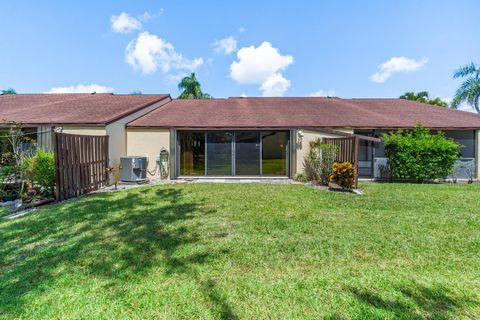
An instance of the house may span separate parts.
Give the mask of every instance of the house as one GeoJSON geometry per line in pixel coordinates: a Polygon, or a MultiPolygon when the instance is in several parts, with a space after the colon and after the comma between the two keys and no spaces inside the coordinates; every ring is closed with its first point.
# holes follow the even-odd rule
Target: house
{"type": "MultiPolygon", "coordinates": [[[[303,171],[303,162],[311,141],[317,138],[359,135],[363,137],[378,137],[384,132],[404,128],[413,128],[419,123],[434,130],[440,130],[462,145],[460,162],[462,166],[457,173],[458,178],[479,178],[480,115],[398,99],[351,99],[310,97],[286,98],[237,98],[202,100],[172,100],[169,95],[55,94],[0,96],[0,112],[5,120],[21,122],[26,126],[46,133],[50,127],[68,133],[95,135],[110,135],[109,151],[110,165],[117,164],[121,156],[147,156],[149,161],[148,168],[153,173],[161,149],[169,151],[170,178],[191,177],[292,177],[303,171]]],[[[364,177],[380,176],[382,167],[386,162],[382,144],[363,138],[359,152],[359,174],[364,177]]]]}
{"type": "MultiPolygon", "coordinates": [[[[458,173],[461,178],[478,177],[479,165],[480,115],[399,99],[353,99],[301,97],[297,98],[237,98],[202,100],[175,100],[127,124],[127,151],[129,155],[146,155],[151,158],[159,153],[161,147],[171,150],[171,178],[189,176],[293,176],[303,171],[303,162],[311,141],[317,138],[346,136],[354,134],[378,137],[381,133],[402,128],[414,128],[419,122],[431,129],[444,131],[447,137],[451,137],[464,146],[461,150],[461,161],[465,168],[458,173]]],[[[382,145],[364,139],[360,145],[359,174],[365,177],[379,176],[381,165],[386,163],[382,145]]]]}
{"type": "Polygon", "coordinates": [[[125,155],[127,151],[126,134],[126,124],[131,121],[171,101],[170,95],[166,94],[127,95],[105,94],[17,94],[0,96],[0,128],[8,126],[5,122],[19,122],[36,142],[38,146],[48,150],[52,149],[52,131],[75,134],[96,135],[109,135],[109,151],[110,165],[114,165],[120,157],[125,155]]]}

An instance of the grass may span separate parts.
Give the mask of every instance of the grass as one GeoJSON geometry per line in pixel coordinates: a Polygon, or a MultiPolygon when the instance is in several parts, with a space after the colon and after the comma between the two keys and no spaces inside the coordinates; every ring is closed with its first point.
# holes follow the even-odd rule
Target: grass
{"type": "Polygon", "coordinates": [[[480,185],[364,184],[365,196],[322,191],[300,185],[214,184],[187,184],[142,188],[114,193],[96,195],[59,205],[53,205],[33,215],[14,220],[0,219],[0,318],[45,319],[120,319],[124,318],[149,319],[395,319],[474,319],[480,316],[480,185]]]}

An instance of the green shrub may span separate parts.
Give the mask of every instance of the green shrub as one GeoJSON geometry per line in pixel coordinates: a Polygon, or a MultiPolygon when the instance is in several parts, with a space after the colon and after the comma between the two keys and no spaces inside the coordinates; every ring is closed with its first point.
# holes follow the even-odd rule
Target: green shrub
{"type": "Polygon", "coordinates": [[[332,169],[331,182],[336,184],[345,189],[352,189],[355,183],[356,175],[356,171],[352,163],[348,162],[337,162],[333,164],[332,169]]]}
{"type": "Polygon", "coordinates": [[[11,176],[13,172],[13,168],[12,167],[8,165],[3,165],[5,166],[0,166],[0,184],[2,183],[11,176]]]}
{"type": "Polygon", "coordinates": [[[390,169],[391,177],[395,179],[407,179],[419,182],[441,178],[443,178],[451,174],[459,155],[459,150],[461,146],[451,139],[445,137],[442,132],[433,133],[429,130],[418,125],[413,131],[401,131],[393,132],[382,135],[385,145],[385,151],[390,169]]]}
{"type": "Polygon", "coordinates": [[[52,196],[53,194],[55,182],[55,163],[54,156],[53,152],[47,152],[41,149],[39,149],[32,157],[28,157],[23,159],[22,163],[22,167],[24,174],[31,184],[37,186],[41,187],[46,196],[52,196]]]}
{"type": "Polygon", "coordinates": [[[338,146],[322,143],[320,137],[315,140],[310,142],[310,148],[308,153],[304,160],[305,173],[307,181],[316,181],[323,185],[328,185],[332,171],[332,166],[337,159],[339,150],[338,146]]]}

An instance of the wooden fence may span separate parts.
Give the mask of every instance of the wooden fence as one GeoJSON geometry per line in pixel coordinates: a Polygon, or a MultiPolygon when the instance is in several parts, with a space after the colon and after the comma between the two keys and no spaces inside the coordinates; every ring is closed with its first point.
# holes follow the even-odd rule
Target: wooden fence
{"type": "Polygon", "coordinates": [[[109,161],[108,156],[108,150],[109,136],[92,136],[54,133],[54,147],[56,166],[56,200],[59,201],[78,196],[97,190],[102,187],[107,185],[109,178],[107,170],[109,161]]]}
{"type": "Polygon", "coordinates": [[[351,136],[353,137],[331,138],[323,138],[322,142],[329,144],[339,146],[339,152],[338,157],[336,161],[341,162],[349,162],[353,164],[356,170],[356,174],[355,187],[358,187],[358,160],[359,152],[360,140],[359,136],[351,136]]]}

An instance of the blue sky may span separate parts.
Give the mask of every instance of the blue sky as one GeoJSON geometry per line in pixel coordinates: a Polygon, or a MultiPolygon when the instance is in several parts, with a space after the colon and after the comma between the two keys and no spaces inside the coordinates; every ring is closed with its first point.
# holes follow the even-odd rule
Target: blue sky
{"type": "Polygon", "coordinates": [[[322,95],[328,94],[343,97],[397,97],[406,91],[426,90],[442,98],[451,97],[460,82],[452,79],[452,71],[459,66],[473,61],[478,63],[480,50],[478,13],[480,9],[479,1],[215,1],[23,1],[3,1],[0,16],[0,28],[3,32],[3,40],[0,45],[0,88],[13,87],[20,93],[38,92],[88,90],[92,84],[99,85],[97,89],[126,94],[138,89],[144,93],[170,93],[175,97],[179,94],[176,84],[182,75],[195,71],[205,91],[216,97],[276,95],[293,96],[322,95]]]}

